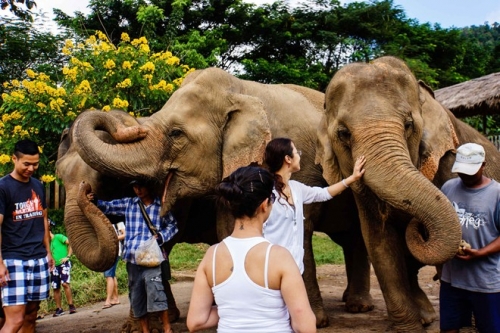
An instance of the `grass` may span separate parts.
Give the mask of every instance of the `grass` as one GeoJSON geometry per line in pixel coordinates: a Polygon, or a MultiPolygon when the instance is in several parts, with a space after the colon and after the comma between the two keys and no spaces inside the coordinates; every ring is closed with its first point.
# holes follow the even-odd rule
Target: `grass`
{"type": "MultiPolygon", "coordinates": [[[[106,297],[106,282],[103,273],[92,271],[82,265],[77,258],[72,257],[71,285],[74,302],[77,308],[85,305],[104,301],[106,297]]],[[[181,243],[175,245],[170,255],[171,266],[173,271],[185,270],[195,270],[209,246],[206,244],[193,244],[181,243]]],[[[343,253],[341,247],[331,241],[326,234],[314,232],[313,237],[313,249],[316,265],[331,264],[344,264],[343,253]]],[[[120,261],[117,268],[116,274],[118,281],[120,295],[128,292],[127,285],[127,275],[124,261],[120,261]]],[[[46,314],[55,311],[56,306],[52,297],[41,303],[40,313],[46,314]]],[[[62,292],[63,309],[67,310],[68,308],[64,293],[62,292]]]]}

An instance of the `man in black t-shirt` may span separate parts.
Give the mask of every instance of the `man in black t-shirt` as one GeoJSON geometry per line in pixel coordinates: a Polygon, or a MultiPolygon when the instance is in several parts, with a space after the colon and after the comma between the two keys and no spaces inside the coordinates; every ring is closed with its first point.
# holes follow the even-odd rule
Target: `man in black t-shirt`
{"type": "Polygon", "coordinates": [[[1,297],[6,318],[5,323],[0,333],[9,332],[17,332],[22,328],[23,332],[35,332],[36,319],[40,301],[49,298],[49,270],[54,269],[54,262],[50,250],[50,238],[44,188],[40,181],[31,177],[38,168],[39,162],[39,154],[38,145],[30,140],[21,140],[16,143],[12,159],[15,167],[12,172],[0,179],[0,225],[1,229],[0,248],[0,277],[1,297]]]}

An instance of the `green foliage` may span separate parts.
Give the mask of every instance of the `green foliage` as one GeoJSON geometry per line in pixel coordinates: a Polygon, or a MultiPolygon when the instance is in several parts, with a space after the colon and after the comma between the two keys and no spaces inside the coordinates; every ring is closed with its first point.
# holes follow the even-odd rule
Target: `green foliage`
{"type": "Polygon", "coordinates": [[[344,257],[342,248],[331,240],[325,233],[314,232],[312,241],[314,257],[315,261],[318,266],[325,264],[344,264],[344,257]]]}
{"type": "Polygon", "coordinates": [[[195,270],[198,266],[206,251],[209,247],[209,245],[202,243],[195,244],[181,243],[177,243],[173,248],[169,256],[171,267],[173,271],[180,270],[195,270]]]}
{"type": "Polygon", "coordinates": [[[0,0],[0,8],[3,10],[9,9],[14,15],[26,21],[32,21],[33,19],[31,11],[36,5],[36,2],[32,0],[0,0]]]}
{"type": "Polygon", "coordinates": [[[89,109],[100,109],[107,111],[114,109],[121,109],[137,117],[150,115],[155,111],[161,108],[182,81],[185,75],[194,70],[185,65],[180,65],[180,59],[169,52],[151,53],[147,39],[143,37],[130,41],[130,37],[124,32],[121,37],[122,41],[116,46],[110,43],[105,34],[99,31],[81,43],[76,44],[71,40],[67,40],[62,50],[68,61],[62,68],[62,77],[56,82],[47,74],[29,69],[25,71],[27,77],[21,80],[13,79],[3,84],[5,91],[2,95],[3,103],[0,107],[1,120],[0,125],[0,176],[12,170],[10,158],[11,149],[19,139],[28,138],[38,142],[42,153],[39,171],[40,178],[45,184],[54,180],[54,165],[61,133],[76,117],[81,111],[89,109]]]}

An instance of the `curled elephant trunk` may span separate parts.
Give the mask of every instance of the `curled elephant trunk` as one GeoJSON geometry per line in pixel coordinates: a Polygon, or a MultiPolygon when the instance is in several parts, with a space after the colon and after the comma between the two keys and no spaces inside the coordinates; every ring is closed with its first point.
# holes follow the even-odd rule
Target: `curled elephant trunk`
{"type": "Polygon", "coordinates": [[[66,203],[65,214],[65,222],[67,234],[74,253],[83,265],[94,271],[104,271],[108,269],[115,263],[118,253],[118,239],[113,226],[103,213],[94,205],[89,201],[86,195],[90,189],[90,185],[82,182],[77,195],[68,195],[68,198],[75,198],[66,203]],[[83,223],[87,221],[90,223],[83,223]]]}
{"type": "Polygon", "coordinates": [[[161,144],[161,133],[157,133],[154,129],[138,123],[136,119],[126,113],[117,111],[113,112],[87,111],[79,116],[75,122],[73,138],[79,154],[86,163],[102,173],[112,176],[120,175],[122,177],[132,178],[153,176],[159,164],[160,155],[163,150],[161,144]],[[151,152],[158,152],[158,154],[151,154],[151,152]]]}
{"type": "Polygon", "coordinates": [[[428,265],[435,265],[440,264],[452,258],[456,253],[461,237],[461,229],[457,215],[445,195],[416,169],[410,161],[406,154],[395,153],[388,156],[399,156],[395,161],[394,157],[389,164],[379,162],[370,164],[371,158],[370,154],[365,154],[367,158],[366,172],[363,178],[364,183],[385,203],[399,210],[409,213],[413,218],[406,230],[406,239],[408,248],[414,257],[421,262],[428,265]],[[391,165],[391,172],[387,171],[386,165],[391,165]]]}

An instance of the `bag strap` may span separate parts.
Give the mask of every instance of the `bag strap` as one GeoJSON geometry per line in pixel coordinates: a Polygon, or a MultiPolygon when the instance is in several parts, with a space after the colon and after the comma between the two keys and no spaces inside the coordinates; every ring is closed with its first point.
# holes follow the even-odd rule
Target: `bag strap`
{"type": "Polygon", "coordinates": [[[142,200],[139,199],[139,204],[143,217],[146,222],[149,229],[153,235],[157,235],[157,230],[152,223],[149,216],[146,211],[143,203],[142,200]]]}

